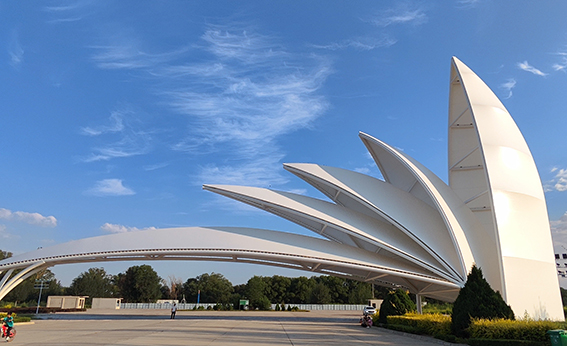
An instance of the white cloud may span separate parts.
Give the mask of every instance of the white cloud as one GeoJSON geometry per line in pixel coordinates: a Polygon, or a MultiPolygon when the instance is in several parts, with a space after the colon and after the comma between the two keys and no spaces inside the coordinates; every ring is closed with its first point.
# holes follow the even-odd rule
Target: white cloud
{"type": "Polygon", "coordinates": [[[567,212],[564,213],[559,220],[551,221],[550,222],[552,233],[562,234],[566,234],[567,236],[567,212]]]}
{"type": "Polygon", "coordinates": [[[554,179],[555,184],[553,186],[555,190],[563,192],[563,191],[567,191],[567,169],[561,169],[559,170],[558,170],[556,175],[554,179]]]}
{"type": "Polygon", "coordinates": [[[139,231],[150,230],[154,230],[157,228],[153,227],[149,227],[140,229],[135,227],[123,226],[124,225],[106,223],[100,227],[101,230],[105,232],[112,233],[122,233],[139,231]]]}
{"type": "Polygon", "coordinates": [[[53,227],[57,226],[57,219],[52,216],[44,216],[38,213],[32,213],[28,212],[18,211],[13,212],[9,210],[4,208],[0,208],[0,219],[8,220],[12,220],[24,222],[29,224],[36,225],[43,227],[53,227]]]}
{"type": "Polygon", "coordinates": [[[542,76],[546,76],[547,74],[532,66],[526,61],[518,63],[517,62],[517,67],[521,69],[522,70],[532,73],[536,75],[542,76]]]}
{"type": "Polygon", "coordinates": [[[562,192],[567,191],[567,169],[560,169],[554,166],[550,171],[551,173],[555,173],[555,176],[544,184],[544,190],[547,192],[553,191],[557,191],[562,192]]]}
{"type": "Polygon", "coordinates": [[[427,22],[428,18],[425,12],[422,8],[417,7],[413,7],[407,4],[402,4],[404,5],[399,5],[395,8],[388,9],[372,21],[376,26],[384,27],[397,24],[407,24],[418,25],[423,24],[427,22]]]}
{"type": "MultiPolygon", "coordinates": [[[[561,216],[559,220],[550,221],[551,232],[555,245],[559,245],[563,247],[567,246],[567,211],[565,214],[561,216]]],[[[560,251],[563,252],[565,251],[560,251]]]]}
{"type": "Polygon", "coordinates": [[[508,79],[506,83],[501,84],[500,87],[501,88],[508,92],[508,96],[505,98],[508,99],[513,95],[512,89],[516,86],[516,80],[512,78],[510,79],[508,79]]]}
{"type": "Polygon", "coordinates": [[[97,196],[115,196],[134,195],[135,193],[133,190],[124,186],[121,179],[106,179],[97,182],[94,187],[86,191],[85,190],[85,194],[97,196]]]}

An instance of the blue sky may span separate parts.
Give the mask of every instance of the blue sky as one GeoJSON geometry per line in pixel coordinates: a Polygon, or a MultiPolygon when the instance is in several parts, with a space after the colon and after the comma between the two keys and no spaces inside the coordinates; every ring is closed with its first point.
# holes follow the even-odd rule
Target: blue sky
{"type": "MultiPolygon", "coordinates": [[[[309,234],[299,226],[202,190],[202,183],[252,185],[302,193],[316,197],[323,196],[281,168],[283,162],[311,162],[380,175],[357,135],[362,130],[405,151],[446,180],[448,88],[451,56],[456,56],[474,70],[500,97],[528,141],[544,184],[556,247],[567,246],[567,154],[564,136],[567,128],[567,2],[550,2],[469,0],[414,2],[384,1],[64,1],[24,2],[0,1],[0,249],[20,253],[66,241],[124,231],[183,226],[246,226],[309,234]]],[[[234,283],[243,283],[253,275],[307,275],[301,272],[248,265],[199,262],[151,262],[163,278],[174,275],[184,280],[206,272],[221,272],[234,283]]],[[[57,277],[66,285],[90,264],[54,267],[57,277]]],[[[114,275],[136,263],[100,264],[114,275]]]]}

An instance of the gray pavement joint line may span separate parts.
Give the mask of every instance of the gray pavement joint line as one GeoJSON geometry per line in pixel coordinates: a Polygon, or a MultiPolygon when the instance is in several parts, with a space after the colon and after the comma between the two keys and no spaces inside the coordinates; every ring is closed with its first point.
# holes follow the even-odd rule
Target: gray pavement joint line
{"type": "Polygon", "coordinates": [[[208,344],[210,345],[214,343],[217,340],[226,334],[232,332],[234,329],[242,324],[242,322],[239,323],[233,326],[229,329],[228,330],[224,329],[225,331],[221,334],[215,338],[211,340],[212,341],[208,344]]]}
{"type": "Polygon", "coordinates": [[[285,333],[291,345],[294,346],[294,344],[286,330],[283,324],[280,319],[280,321],[278,321],[280,325],[285,333]]]}

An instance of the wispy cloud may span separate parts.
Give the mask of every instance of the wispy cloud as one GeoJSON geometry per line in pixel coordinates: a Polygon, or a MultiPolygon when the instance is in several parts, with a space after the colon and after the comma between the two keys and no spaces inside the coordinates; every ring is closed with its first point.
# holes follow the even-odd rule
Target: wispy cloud
{"type": "Polygon", "coordinates": [[[10,57],[10,62],[9,62],[12,67],[17,68],[22,64],[24,56],[24,51],[20,43],[18,36],[18,32],[14,30],[12,33],[8,46],[8,53],[10,57]]]}
{"type": "Polygon", "coordinates": [[[92,56],[92,60],[96,63],[99,68],[106,69],[137,69],[152,68],[174,60],[187,51],[187,48],[183,48],[177,51],[162,53],[150,53],[141,48],[139,43],[128,38],[115,38],[113,44],[104,46],[91,46],[90,48],[98,52],[92,56]]]}
{"type": "Polygon", "coordinates": [[[372,20],[372,23],[377,26],[386,27],[391,25],[402,24],[420,25],[427,22],[428,18],[423,8],[413,5],[405,4],[401,4],[394,8],[388,9],[372,20]]]}
{"type": "Polygon", "coordinates": [[[157,228],[153,227],[141,228],[141,229],[136,227],[132,227],[116,224],[105,223],[105,224],[100,227],[101,230],[105,232],[112,233],[122,233],[139,231],[150,230],[154,230],[157,228]]]}
{"type": "Polygon", "coordinates": [[[102,197],[105,196],[118,196],[133,195],[136,193],[131,189],[124,186],[121,179],[106,179],[96,182],[95,186],[85,192],[85,194],[90,195],[102,197]]]}
{"type": "Polygon", "coordinates": [[[560,53],[556,53],[556,55],[559,55],[561,59],[562,60],[558,63],[553,64],[552,67],[554,70],[555,71],[560,71],[567,72],[567,52],[558,52],[560,53]]]}
{"type": "Polygon", "coordinates": [[[165,163],[160,163],[152,165],[147,165],[142,168],[146,171],[152,171],[167,167],[168,166],[171,164],[167,162],[163,162],[165,163]]]}
{"type": "Polygon", "coordinates": [[[47,23],[54,24],[79,21],[90,14],[91,8],[98,2],[91,0],[73,0],[71,1],[61,0],[58,5],[50,6],[44,6],[42,10],[52,15],[52,19],[48,20],[47,23]]]}
{"type": "Polygon", "coordinates": [[[110,118],[110,125],[104,125],[93,127],[85,127],[81,128],[81,133],[85,135],[92,136],[97,136],[105,133],[109,133],[120,132],[124,129],[123,118],[126,112],[124,111],[112,111],[110,118]]]}
{"type": "Polygon", "coordinates": [[[346,40],[325,45],[312,45],[314,48],[331,50],[333,51],[346,49],[350,48],[355,49],[361,51],[367,51],[379,48],[385,47],[389,47],[395,44],[398,41],[388,35],[384,35],[380,38],[374,38],[370,37],[351,39],[346,40]]]}
{"type": "Polygon", "coordinates": [[[89,155],[80,160],[86,162],[104,161],[116,158],[121,158],[146,154],[151,150],[151,143],[152,139],[151,132],[135,128],[134,123],[138,123],[135,112],[127,108],[116,110],[111,113],[108,125],[104,125],[85,127],[81,128],[81,134],[92,137],[105,137],[97,141],[104,143],[92,148],[93,152],[89,155]],[[112,142],[108,144],[108,138],[111,138],[112,142]],[[132,122],[128,121],[129,118],[135,119],[132,122]]]}
{"type": "Polygon", "coordinates": [[[532,66],[526,61],[522,62],[517,63],[517,67],[521,69],[522,70],[529,72],[536,75],[542,76],[546,76],[547,74],[536,68],[532,66]]]}
{"type": "Polygon", "coordinates": [[[516,86],[516,80],[512,78],[510,78],[504,83],[500,85],[500,88],[503,89],[508,92],[508,96],[505,98],[508,99],[513,95],[512,89],[516,86]]]}
{"type": "Polygon", "coordinates": [[[458,7],[463,8],[472,8],[477,6],[481,1],[482,0],[457,0],[457,3],[458,7]]]}
{"type": "MultiPolygon", "coordinates": [[[[175,62],[189,51],[183,48],[168,53],[152,54],[145,53],[139,40],[122,38],[110,44],[93,47],[96,51],[92,58],[100,69],[137,69],[156,79],[159,89],[156,94],[163,99],[162,104],[184,116],[187,132],[177,131],[170,147],[174,150],[195,155],[214,152],[216,161],[203,164],[196,183],[228,181],[256,185],[276,184],[288,181],[280,176],[283,171],[279,160],[286,156],[277,143],[280,137],[293,131],[310,127],[315,119],[322,115],[328,107],[328,101],[317,92],[332,71],[330,62],[323,57],[295,53],[284,47],[275,38],[260,34],[253,29],[233,26],[209,25],[197,43],[191,46],[191,53],[203,57],[195,63],[181,64],[175,62]],[[260,171],[266,174],[260,179],[260,171]]],[[[137,152],[133,150],[115,150],[111,152],[98,148],[86,161],[95,161],[137,152]]],[[[98,136],[102,127],[87,127],[82,132],[91,136],[98,136]]],[[[109,148],[120,149],[120,143],[116,143],[109,148]]]]}
{"type": "Polygon", "coordinates": [[[24,222],[29,224],[36,225],[43,227],[57,227],[57,219],[53,216],[44,216],[38,213],[32,213],[28,212],[18,211],[13,212],[9,210],[4,208],[0,208],[0,219],[7,220],[11,220],[24,222]]]}
{"type": "Polygon", "coordinates": [[[212,54],[210,61],[193,65],[171,66],[159,72],[177,80],[183,79],[186,83],[164,94],[168,99],[169,106],[178,112],[187,116],[191,124],[192,131],[187,137],[176,144],[173,149],[196,153],[205,149],[215,151],[218,144],[222,144],[224,150],[228,150],[236,163],[220,166],[213,164],[204,166],[199,177],[205,181],[258,185],[279,184],[288,181],[280,176],[281,169],[279,161],[285,155],[277,145],[277,139],[281,136],[296,130],[307,127],[328,108],[328,102],[316,93],[331,72],[330,64],[327,60],[314,56],[307,57],[291,53],[278,45],[272,38],[247,30],[233,30],[214,26],[209,28],[201,38],[205,44],[200,48],[212,54]]]}

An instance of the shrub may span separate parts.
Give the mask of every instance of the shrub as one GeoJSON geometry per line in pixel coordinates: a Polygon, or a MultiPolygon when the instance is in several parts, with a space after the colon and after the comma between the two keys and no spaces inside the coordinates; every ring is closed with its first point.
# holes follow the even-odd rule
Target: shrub
{"type": "Polygon", "coordinates": [[[458,296],[453,306],[452,323],[451,327],[454,334],[458,336],[468,337],[467,329],[471,323],[471,318],[493,319],[496,318],[514,319],[514,315],[510,306],[505,303],[499,292],[495,292],[484,278],[481,269],[474,266],[468,276],[465,285],[460,291],[458,296]]]}
{"type": "Polygon", "coordinates": [[[388,293],[385,298],[380,307],[380,312],[378,322],[384,324],[388,323],[386,318],[389,316],[399,315],[403,315],[408,312],[416,311],[416,307],[415,303],[411,300],[406,292],[400,289],[388,293]]]}
{"type": "Polygon", "coordinates": [[[281,305],[277,304],[275,306],[275,311],[280,311],[281,309],[280,310],[280,306],[281,305]]]}
{"type": "Polygon", "coordinates": [[[425,334],[434,336],[449,335],[451,332],[451,317],[446,315],[436,314],[425,314],[409,313],[402,316],[388,316],[387,318],[388,324],[409,326],[414,328],[421,334],[425,334]]]}
{"type": "Polygon", "coordinates": [[[548,340],[547,331],[555,329],[560,329],[564,328],[564,323],[547,321],[520,320],[516,321],[503,319],[487,320],[489,319],[474,319],[469,328],[470,338],[485,339],[497,339],[520,340],[526,340],[544,342],[548,340]]]}

